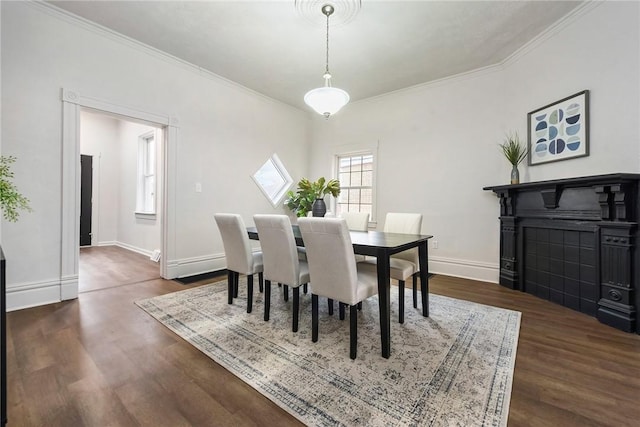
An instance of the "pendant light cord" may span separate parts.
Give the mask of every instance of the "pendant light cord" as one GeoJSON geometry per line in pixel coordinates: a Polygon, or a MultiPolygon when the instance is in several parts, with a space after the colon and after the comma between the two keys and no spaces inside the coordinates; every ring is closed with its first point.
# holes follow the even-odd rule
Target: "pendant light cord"
{"type": "Polygon", "coordinates": [[[327,17],[326,30],[326,74],[330,74],[329,69],[329,19],[330,13],[325,16],[327,17]]]}

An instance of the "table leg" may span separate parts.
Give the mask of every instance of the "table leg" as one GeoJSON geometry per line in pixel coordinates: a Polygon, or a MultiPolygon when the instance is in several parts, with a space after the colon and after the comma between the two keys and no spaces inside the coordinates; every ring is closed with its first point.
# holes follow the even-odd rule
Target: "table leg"
{"type": "Polygon", "coordinates": [[[390,336],[390,288],[389,283],[390,279],[389,262],[389,254],[383,250],[379,250],[377,258],[378,292],[379,304],[380,331],[381,335],[382,355],[385,358],[389,358],[390,354],[390,347],[391,343],[390,336]]]}
{"type": "Polygon", "coordinates": [[[428,267],[428,241],[420,242],[419,249],[420,279],[421,285],[422,313],[424,317],[429,317],[429,287],[428,282],[429,278],[428,267]]]}

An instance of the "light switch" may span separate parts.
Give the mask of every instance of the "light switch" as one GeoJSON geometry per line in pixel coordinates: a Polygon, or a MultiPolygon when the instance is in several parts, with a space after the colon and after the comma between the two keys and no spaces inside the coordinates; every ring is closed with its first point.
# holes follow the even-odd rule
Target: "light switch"
{"type": "Polygon", "coordinates": [[[201,193],[202,191],[202,184],[200,183],[196,183],[195,186],[195,190],[197,193],[201,193]]]}

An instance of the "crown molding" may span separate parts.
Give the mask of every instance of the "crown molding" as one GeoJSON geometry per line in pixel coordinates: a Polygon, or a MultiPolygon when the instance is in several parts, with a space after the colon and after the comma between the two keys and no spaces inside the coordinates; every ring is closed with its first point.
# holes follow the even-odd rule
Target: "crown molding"
{"type": "Polygon", "coordinates": [[[561,33],[568,25],[572,24],[605,2],[601,0],[588,0],[558,20],[546,29],[517,50],[500,63],[506,67],[516,62],[543,43],[561,33]]]}
{"type": "Polygon", "coordinates": [[[191,72],[202,77],[215,81],[224,85],[244,92],[280,106],[285,107],[298,113],[308,114],[308,112],[263,94],[224,77],[165,52],[117,32],[92,21],[81,17],[42,0],[28,0],[23,3],[28,4],[42,12],[66,22],[77,27],[91,32],[153,57],[191,72]]]}

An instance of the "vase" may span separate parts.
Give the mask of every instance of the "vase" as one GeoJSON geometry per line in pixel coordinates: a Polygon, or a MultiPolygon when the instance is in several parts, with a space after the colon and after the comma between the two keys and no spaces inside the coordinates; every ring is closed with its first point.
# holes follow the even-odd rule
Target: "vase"
{"type": "Polygon", "coordinates": [[[513,165],[511,173],[511,184],[519,184],[519,171],[517,165],[513,165]]]}
{"type": "Polygon", "coordinates": [[[312,216],[315,217],[323,217],[326,213],[326,205],[324,199],[320,198],[317,198],[313,204],[312,207],[312,216]]]}

